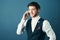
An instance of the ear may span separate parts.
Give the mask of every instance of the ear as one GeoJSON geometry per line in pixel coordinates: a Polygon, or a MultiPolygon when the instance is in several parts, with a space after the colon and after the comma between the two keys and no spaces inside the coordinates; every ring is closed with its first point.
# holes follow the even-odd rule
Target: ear
{"type": "Polygon", "coordinates": [[[38,10],[38,14],[40,11],[41,10],[38,10]]]}

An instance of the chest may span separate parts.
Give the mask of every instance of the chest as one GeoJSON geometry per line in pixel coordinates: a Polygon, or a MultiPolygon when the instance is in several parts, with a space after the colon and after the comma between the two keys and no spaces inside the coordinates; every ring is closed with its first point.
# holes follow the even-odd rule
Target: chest
{"type": "Polygon", "coordinates": [[[31,25],[31,20],[28,21],[26,27],[27,32],[34,33],[34,32],[38,32],[42,31],[42,24],[43,20],[41,19],[39,19],[39,20],[35,22],[32,24],[31,25]],[[32,25],[33,25],[33,26],[32,27],[32,25]],[[32,30],[33,30],[33,31],[32,32],[32,30]]]}
{"type": "Polygon", "coordinates": [[[32,20],[31,23],[31,27],[33,33],[38,22],[38,20],[32,20]]]}

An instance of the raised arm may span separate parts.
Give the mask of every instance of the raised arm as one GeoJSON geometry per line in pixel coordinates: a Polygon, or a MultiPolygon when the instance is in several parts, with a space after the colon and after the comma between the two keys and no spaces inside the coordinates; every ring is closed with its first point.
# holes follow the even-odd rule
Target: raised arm
{"type": "Polygon", "coordinates": [[[22,29],[25,27],[28,19],[27,20],[28,14],[27,15],[28,11],[26,11],[23,16],[20,23],[18,25],[17,32],[16,30],[17,35],[19,35],[23,33],[22,29]]]}

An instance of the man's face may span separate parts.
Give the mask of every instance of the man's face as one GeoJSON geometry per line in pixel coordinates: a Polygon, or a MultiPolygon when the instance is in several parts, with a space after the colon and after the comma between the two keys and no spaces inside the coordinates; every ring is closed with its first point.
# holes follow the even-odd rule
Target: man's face
{"type": "Polygon", "coordinates": [[[37,16],[38,15],[38,11],[36,7],[34,6],[29,6],[28,9],[29,13],[32,18],[37,16]]]}

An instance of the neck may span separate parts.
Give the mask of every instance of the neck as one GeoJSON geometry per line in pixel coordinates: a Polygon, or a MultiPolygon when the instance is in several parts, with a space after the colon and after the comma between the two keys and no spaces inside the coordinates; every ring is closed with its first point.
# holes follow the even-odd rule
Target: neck
{"type": "Polygon", "coordinates": [[[34,17],[32,17],[32,19],[36,19],[41,17],[38,15],[34,17]]]}

